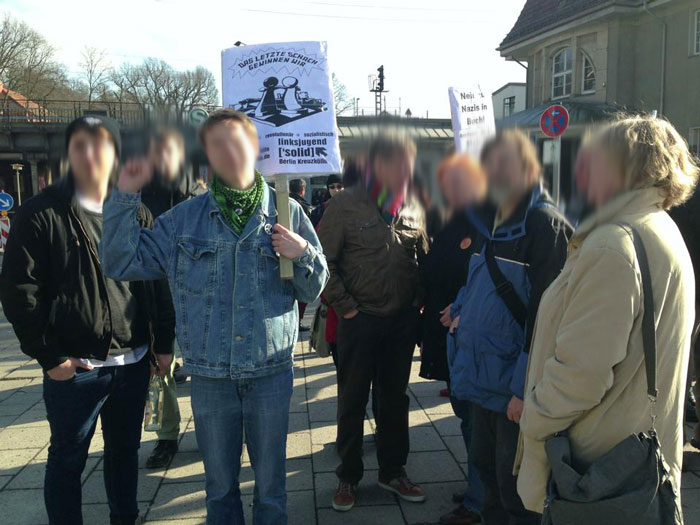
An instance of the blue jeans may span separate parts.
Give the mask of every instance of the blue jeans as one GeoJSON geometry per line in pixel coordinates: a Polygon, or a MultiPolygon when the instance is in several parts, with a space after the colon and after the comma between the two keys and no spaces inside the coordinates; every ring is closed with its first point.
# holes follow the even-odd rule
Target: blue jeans
{"type": "Polygon", "coordinates": [[[207,525],[244,525],[244,519],[239,484],[243,438],[244,434],[255,478],[253,521],[255,525],[287,525],[286,494],[286,445],[290,403],[293,387],[293,372],[291,368],[283,372],[252,379],[218,379],[192,375],[191,396],[197,442],[204,462],[206,481],[207,525]]]}
{"type": "Polygon", "coordinates": [[[472,432],[473,432],[474,406],[471,402],[459,400],[454,397],[450,398],[454,413],[461,421],[460,426],[468,457],[467,465],[468,481],[468,487],[464,495],[463,506],[467,509],[477,513],[481,513],[484,501],[484,488],[476,468],[473,461],[472,432]]]}
{"type": "Polygon", "coordinates": [[[54,381],[44,374],[43,393],[51,434],[44,486],[45,502],[50,525],[81,525],[81,475],[84,469],[90,443],[95,431],[98,415],[101,419],[104,443],[104,483],[110,510],[110,522],[114,525],[132,525],[138,516],[137,496],[138,458],[145,401],[150,372],[149,361],[146,356],[140,362],[125,366],[97,368],[90,371],[78,368],[75,377],[65,381],[54,381]]]}

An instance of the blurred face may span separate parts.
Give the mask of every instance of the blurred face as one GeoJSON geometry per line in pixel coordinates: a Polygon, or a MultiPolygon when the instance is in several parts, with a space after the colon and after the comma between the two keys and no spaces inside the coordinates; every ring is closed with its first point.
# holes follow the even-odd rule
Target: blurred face
{"type": "Polygon", "coordinates": [[[588,147],[584,147],[579,152],[576,160],[576,164],[574,170],[576,184],[580,194],[586,196],[587,194],[590,175],[590,152],[588,147]]]}
{"type": "Polygon", "coordinates": [[[478,184],[459,166],[452,166],[446,170],[441,183],[441,189],[444,198],[451,210],[461,210],[475,203],[480,198],[478,184]]]}
{"type": "Polygon", "coordinates": [[[234,121],[219,122],[206,132],[205,139],[205,149],[207,157],[214,171],[223,178],[225,182],[238,178],[253,171],[258,154],[258,147],[252,140],[241,123],[234,121]]]}
{"type": "Polygon", "coordinates": [[[603,146],[591,147],[588,153],[589,166],[588,181],[586,195],[588,203],[597,208],[604,204],[617,194],[623,191],[623,178],[619,168],[615,164],[603,146]]]}
{"type": "Polygon", "coordinates": [[[102,187],[107,185],[116,161],[116,153],[113,140],[107,131],[100,128],[95,134],[81,129],[72,134],[68,148],[68,157],[75,181],[76,186],[84,191],[88,188],[102,187]]]}
{"type": "Polygon", "coordinates": [[[484,168],[488,177],[489,197],[496,206],[508,204],[521,197],[530,186],[528,174],[515,145],[509,142],[504,142],[494,146],[485,160],[484,168]]]}
{"type": "Polygon", "coordinates": [[[343,191],[343,184],[341,183],[332,183],[327,186],[328,191],[331,197],[331,198],[337,195],[341,192],[343,191]]]}
{"type": "Polygon", "coordinates": [[[181,147],[179,142],[173,137],[167,137],[160,143],[153,143],[151,150],[151,159],[155,170],[168,180],[172,180],[176,178],[184,162],[184,152],[181,147]]]}
{"type": "Polygon", "coordinates": [[[374,173],[378,180],[390,188],[394,193],[401,194],[405,194],[413,175],[415,159],[415,155],[408,152],[404,152],[395,155],[386,159],[378,155],[374,160],[373,165],[374,173]]]}

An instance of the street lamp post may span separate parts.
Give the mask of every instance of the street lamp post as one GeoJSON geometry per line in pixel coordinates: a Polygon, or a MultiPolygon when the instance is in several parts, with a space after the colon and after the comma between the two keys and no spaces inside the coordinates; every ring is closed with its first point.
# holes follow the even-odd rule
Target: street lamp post
{"type": "Polygon", "coordinates": [[[12,169],[15,171],[16,179],[17,205],[22,205],[21,190],[21,179],[20,174],[23,169],[23,164],[16,163],[11,165],[12,169]]]}

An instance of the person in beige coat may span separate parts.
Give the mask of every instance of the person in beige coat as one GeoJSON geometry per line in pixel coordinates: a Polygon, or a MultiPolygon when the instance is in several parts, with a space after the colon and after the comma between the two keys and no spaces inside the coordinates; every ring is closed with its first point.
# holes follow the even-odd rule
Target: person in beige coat
{"type": "Polygon", "coordinates": [[[515,470],[518,475],[518,491],[527,509],[542,513],[550,471],[545,452],[545,441],[556,433],[568,429],[576,465],[585,468],[631,434],[650,430],[651,412],[644,365],[641,329],[642,310],[641,277],[632,240],[619,223],[626,222],[638,230],[648,253],[655,307],[659,395],[656,408],[656,429],[679,499],[683,440],[682,421],[690,341],[694,317],[694,277],[690,257],[677,227],[665,211],[690,197],[699,172],[683,139],[671,125],[662,119],[635,117],[611,123],[597,133],[587,147],[589,174],[584,194],[595,211],[583,221],[570,242],[568,259],[559,277],[549,287],[541,300],[532,343],[521,426],[521,435],[515,470]]]}

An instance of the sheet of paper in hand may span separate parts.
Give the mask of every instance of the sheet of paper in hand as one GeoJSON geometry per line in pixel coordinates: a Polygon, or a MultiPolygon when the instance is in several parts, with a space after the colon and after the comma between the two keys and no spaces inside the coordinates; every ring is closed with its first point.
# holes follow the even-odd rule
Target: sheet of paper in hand
{"type": "Polygon", "coordinates": [[[260,140],[260,153],[258,167],[265,177],[283,173],[288,175],[341,173],[341,162],[333,98],[333,90],[325,42],[291,42],[240,46],[222,51],[222,92],[224,105],[246,113],[256,124],[260,140]]]}
{"type": "Polygon", "coordinates": [[[449,93],[452,123],[454,133],[456,150],[460,153],[466,153],[478,159],[481,153],[484,143],[496,133],[495,120],[490,96],[482,91],[480,86],[476,85],[466,90],[450,87],[449,93]]]}

